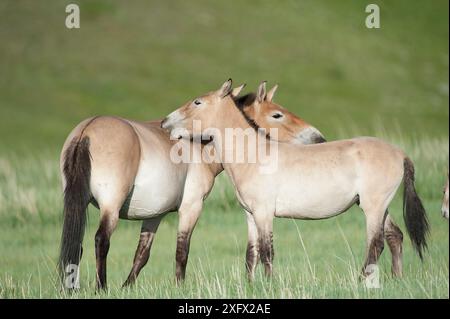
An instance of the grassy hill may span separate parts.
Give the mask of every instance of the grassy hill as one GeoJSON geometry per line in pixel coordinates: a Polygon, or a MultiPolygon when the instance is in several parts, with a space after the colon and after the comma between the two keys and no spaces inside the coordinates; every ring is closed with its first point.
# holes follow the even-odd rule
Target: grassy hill
{"type": "Polygon", "coordinates": [[[193,1],[133,1],[133,5],[123,1],[89,0],[79,1],[81,13],[81,28],[69,30],[65,26],[65,5],[73,1],[2,1],[0,7],[0,153],[6,149],[58,149],[73,126],[82,119],[97,114],[111,114],[138,119],[161,118],[189,99],[217,87],[230,76],[238,83],[246,82],[250,91],[262,80],[280,84],[277,101],[320,128],[330,138],[334,138],[343,130],[352,129],[356,135],[374,135],[380,126],[409,135],[442,135],[448,132],[448,1],[377,1],[381,9],[381,29],[365,28],[365,4],[360,1],[263,1],[193,1]]]}

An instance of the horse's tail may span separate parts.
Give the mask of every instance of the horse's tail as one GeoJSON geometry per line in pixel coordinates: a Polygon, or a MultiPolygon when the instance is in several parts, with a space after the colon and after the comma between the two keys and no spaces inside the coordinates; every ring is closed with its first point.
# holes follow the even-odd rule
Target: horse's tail
{"type": "Polygon", "coordinates": [[[86,136],[82,138],[80,136],[73,139],[64,154],[63,165],[63,172],[66,183],[64,191],[64,217],[58,266],[62,280],[64,281],[67,274],[76,271],[76,279],[78,279],[78,267],[82,253],[82,244],[87,216],[87,208],[91,198],[90,189],[91,162],[89,150],[89,137],[86,136]]]}
{"type": "Polygon", "coordinates": [[[416,191],[414,183],[415,179],[414,174],[414,166],[412,161],[407,157],[404,158],[404,187],[403,210],[403,214],[407,230],[412,242],[414,248],[417,252],[422,260],[423,258],[423,251],[428,247],[426,242],[429,231],[429,224],[425,209],[416,191]]]}

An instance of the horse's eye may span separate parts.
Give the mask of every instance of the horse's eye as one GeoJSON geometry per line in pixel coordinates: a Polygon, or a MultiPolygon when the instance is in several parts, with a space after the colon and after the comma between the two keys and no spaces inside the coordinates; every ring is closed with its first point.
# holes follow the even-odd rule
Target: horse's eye
{"type": "Polygon", "coordinates": [[[200,106],[201,102],[200,100],[196,100],[195,99],[194,104],[198,106],[199,104],[200,106]]]}
{"type": "Polygon", "coordinates": [[[275,119],[278,119],[284,116],[280,113],[276,113],[273,115],[271,116],[275,119]]]}

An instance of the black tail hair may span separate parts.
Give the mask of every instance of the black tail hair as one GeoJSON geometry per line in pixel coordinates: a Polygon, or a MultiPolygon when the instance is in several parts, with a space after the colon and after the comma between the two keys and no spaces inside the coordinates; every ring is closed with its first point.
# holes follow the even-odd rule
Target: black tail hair
{"type": "Polygon", "coordinates": [[[87,208],[91,198],[89,185],[91,172],[91,160],[89,150],[89,137],[86,136],[82,138],[76,136],[71,142],[64,155],[63,172],[66,181],[66,185],[64,191],[64,217],[62,234],[61,238],[60,253],[58,264],[61,280],[63,280],[67,274],[65,273],[67,265],[79,265],[82,253],[82,243],[84,234],[87,215],[87,208]]]}
{"type": "Polygon", "coordinates": [[[412,161],[407,156],[404,160],[404,187],[403,210],[403,214],[408,233],[411,239],[413,246],[419,255],[419,256],[423,261],[423,251],[428,247],[426,242],[429,232],[429,225],[427,215],[422,203],[416,191],[414,183],[415,179],[414,175],[415,173],[412,161]]]}

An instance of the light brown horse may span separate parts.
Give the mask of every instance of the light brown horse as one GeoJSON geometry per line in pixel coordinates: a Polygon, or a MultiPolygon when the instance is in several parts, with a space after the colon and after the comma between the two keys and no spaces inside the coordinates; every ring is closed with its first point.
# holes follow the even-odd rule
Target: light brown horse
{"type": "MultiPolygon", "coordinates": [[[[257,96],[254,94],[249,94],[234,100],[240,110],[244,108],[246,110],[243,114],[248,122],[262,123],[265,125],[259,125],[259,127],[269,130],[272,127],[280,127],[276,125],[277,121],[283,120],[288,113],[290,120],[295,120],[296,116],[275,103],[271,103],[277,86],[274,86],[263,99],[266,103],[259,105],[259,107],[253,107],[257,96]],[[277,114],[281,108],[284,114],[277,114]]],[[[391,270],[394,276],[402,276],[402,255],[403,233],[394,221],[390,214],[387,214],[385,224],[384,235],[392,257],[392,266],[391,270]]],[[[248,234],[249,238],[247,250],[247,268],[253,268],[256,263],[258,253],[256,249],[257,235],[257,230],[252,215],[247,212],[248,228],[248,234]]],[[[266,83],[262,82],[257,92],[264,92],[266,83]]],[[[284,135],[290,129],[280,129],[278,132],[284,135]]],[[[295,139],[291,144],[297,144],[295,139]]],[[[309,130],[315,130],[312,126],[309,130]]],[[[310,143],[302,143],[305,144],[312,144],[310,143]]]]}
{"type": "MultiPolygon", "coordinates": [[[[160,127],[160,121],[140,122],[114,117],[101,116],[88,119],[77,125],[67,138],[61,153],[61,171],[64,193],[64,217],[59,264],[62,280],[68,275],[67,270],[68,265],[79,265],[81,257],[87,206],[91,203],[100,209],[100,224],[95,237],[97,288],[106,288],[106,261],[110,243],[110,239],[119,219],[143,220],[140,238],[130,273],[124,285],[132,284],[149,258],[151,246],[162,217],[169,212],[178,210],[179,216],[176,256],[176,277],[178,281],[184,279],[188,256],[191,235],[202,210],[203,202],[213,187],[215,177],[223,170],[221,163],[174,163],[170,157],[170,153],[176,143],[191,143],[185,140],[175,141],[171,140],[167,132],[160,127]]],[[[279,140],[287,142],[312,143],[323,142],[324,138],[317,129],[300,119],[280,108],[277,112],[284,116],[284,121],[279,120],[276,124],[280,132],[279,140]]],[[[231,92],[230,96],[237,97],[243,85],[231,92]]],[[[191,142],[194,147],[204,147],[191,142]]],[[[246,111],[252,110],[246,107],[246,111]]]]}
{"type": "MultiPolygon", "coordinates": [[[[321,219],[333,217],[344,212],[356,203],[361,207],[366,216],[367,230],[366,260],[363,269],[363,275],[370,275],[376,264],[384,247],[384,239],[393,240],[391,236],[396,237],[393,243],[401,243],[401,233],[388,216],[388,207],[402,181],[404,182],[404,216],[406,225],[414,247],[422,259],[428,231],[428,223],[425,210],[416,192],[414,184],[414,165],[401,149],[375,138],[364,137],[312,145],[294,145],[258,139],[257,148],[266,147],[275,149],[277,153],[276,161],[269,164],[276,164],[276,170],[271,174],[263,174],[261,168],[266,165],[257,159],[256,163],[228,161],[223,160],[228,154],[245,155],[248,151],[250,142],[239,144],[235,140],[229,141],[223,138],[229,128],[250,129],[253,119],[248,118],[237,106],[229,94],[231,87],[231,80],[227,80],[219,90],[206,94],[191,101],[172,113],[163,122],[161,126],[171,131],[183,130],[192,136],[204,133],[195,131],[195,122],[200,122],[202,127],[212,138],[213,145],[222,160],[222,165],[234,186],[238,200],[248,213],[248,217],[254,224],[254,237],[249,239],[249,247],[254,247],[254,253],[247,254],[247,270],[252,280],[258,253],[265,267],[266,275],[272,275],[273,243],[272,229],[274,217],[282,217],[304,219],[321,219]]],[[[263,114],[274,106],[272,101],[268,101],[264,83],[258,89],[258,93],[252,105],[256,113],[263,114]]],[[[401,275],[401,260],[394,260],[393,273],[401,275]]],[[[401,244],[397,249],[396,256],[401,255],[401,244]]],[[[260,133],[254,130],[255,135],[260,133]]]]}

